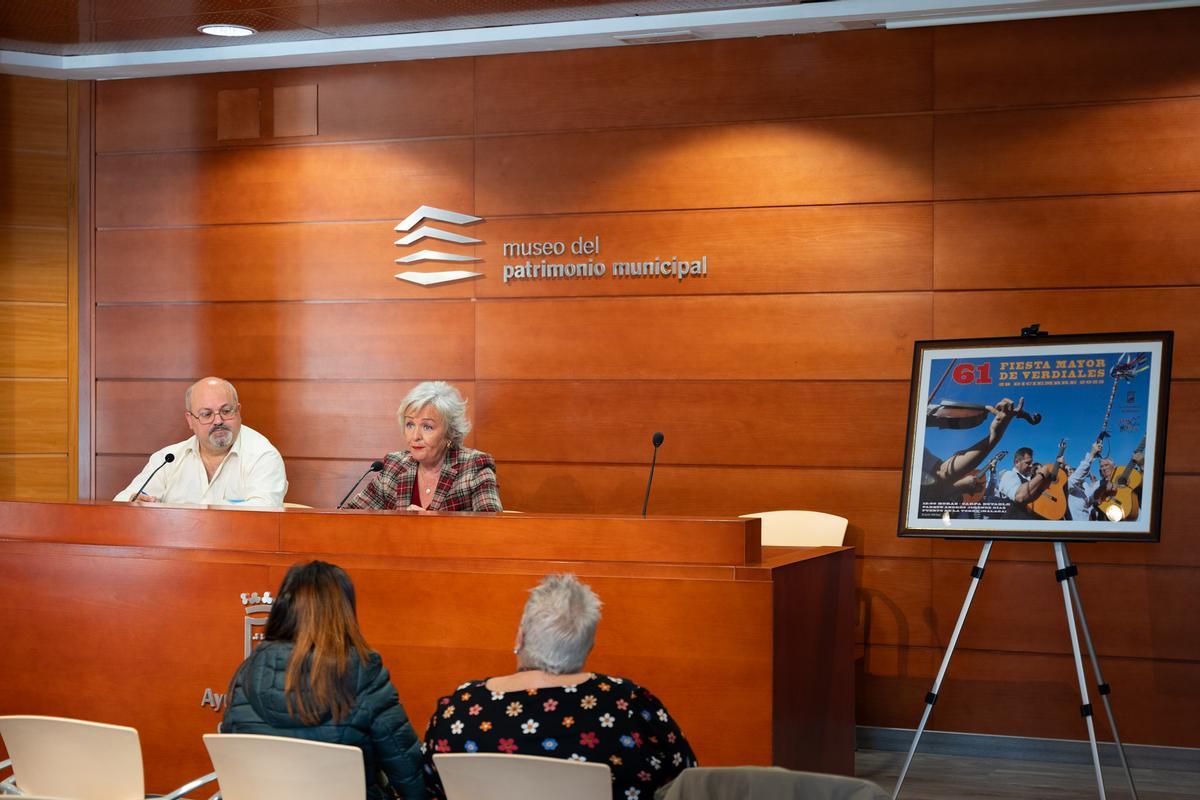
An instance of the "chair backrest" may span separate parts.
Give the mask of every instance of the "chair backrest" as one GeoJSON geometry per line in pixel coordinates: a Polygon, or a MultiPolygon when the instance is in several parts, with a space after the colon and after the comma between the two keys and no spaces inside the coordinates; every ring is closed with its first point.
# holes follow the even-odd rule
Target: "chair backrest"
{"type": "Polygon", "coordinates": [[[25,794],[73,798],[73,800],[141,800],[144,796],[143,764],[138,733],[134,728],[57,717],[35,716],[0,716],[0,734],[12,760],[13,775],[18,788],[25,794]]]}
{"type": "Polygon", "coordinates": [[[363,752],[357,747],[274,736],[243,734],[205,734],[203,738],[216,773],[223,800],[361,800],[366,794],[363,752]]]}
{"type": "Polygon", "coordinates": [[[761,544],[769,546],[839,546],[843,543],[848,522],[846,518],[818,511],[798,510],[781,510],[740,515],[744,518],[756,517],[762,519],[761,544]]]}
{"type": "Polygon", "coordinates": [[[304,504],[284,501],[283,508],[307,509],[311,509],[312,506],[304,504]]]}
{"type": "Polygon", "coordinates": [[[606,764],[582,762],[538,756],[510,755],[496,753],[450,754],[439,753],[432,756],[448,800],[563,800],[612,800],[611,770],[606,764]]]}

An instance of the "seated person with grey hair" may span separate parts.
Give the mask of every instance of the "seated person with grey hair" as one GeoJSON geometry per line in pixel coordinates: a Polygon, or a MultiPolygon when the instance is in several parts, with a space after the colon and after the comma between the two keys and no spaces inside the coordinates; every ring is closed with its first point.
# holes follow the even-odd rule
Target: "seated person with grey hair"
{"type": "Polygon", "coordinates": [[[655,791],[697,761],[680,728],[655,695],[628,679],[582,671],[593,645],[602,602],[590,588],[571,575],[550,575],[530,592],[516,637],[517,673],[465,683],[438,701],[426,731],[423,746],[427,787],[432,797],[446,798],[433,758],[438,753],[499,753],[533,755],[607,764],[612,771],[614,800],[651,799],[655,791]]]}
{"type": "Polygon", "coordinates": [[[496,512],[503,510],[497,489],[495,461],[489,454],[465,447],[463,441],[471,426],[466,416],[466,402],[454,386],[442,381],[429,381],[418,384],[405,398],[396,414],[408,448],[404,451],[389,453],[383,461],[383,467],[369,484],[342,507],[348,509],[408,510],[496,512]]]}
{"type": "Polygon", "coordinates": [[[241,408],[234,385],[220,378],[206,377],[189,386],[184,395],[185,421],[194,434],[188,439],[168,446],[152,454],[145,467],[114,500],[204,505],[224,505],[281,508],[288,486],[283,459],[266,437],[241,423],[241,408]]]}

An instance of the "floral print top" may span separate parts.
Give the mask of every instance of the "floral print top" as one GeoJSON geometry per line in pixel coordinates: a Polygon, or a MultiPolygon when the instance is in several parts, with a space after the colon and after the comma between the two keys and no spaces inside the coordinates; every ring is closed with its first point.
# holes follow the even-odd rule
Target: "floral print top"
{"type": "Polygon", "coordinates": [[[495,693],[486,687],[486,680],[467,682],[439,701],[427,728],[422,746],[429,797],[446,798],[431,757],[438,752],[496,752],[554,757],[608,764],[613,774],[613,800],[649,800],[657,788],[674,778],[683,768],[696,766],[696,759],[685,737],[660,701],[648,691],[625,678],[592,674],[582,683],[568,687],[555,687],[495,693]]]}

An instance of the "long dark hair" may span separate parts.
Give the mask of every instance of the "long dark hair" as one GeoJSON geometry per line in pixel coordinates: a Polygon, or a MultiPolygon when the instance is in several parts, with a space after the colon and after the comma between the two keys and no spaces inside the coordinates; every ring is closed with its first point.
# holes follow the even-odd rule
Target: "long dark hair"
{"type": "Polygon", "coordinates": [[[294,645],[286,670],[284,691],[289,715],[297,717],[306,725],[318,725],[324,712],[329,711],[335,721],[341,721],[353,706],[356,697],[346,681],[350,651],[355,650],[361,663],[366,660],[369,649],[357,622],[354,586],[346,572],[334,564],[316,560],[292,566],[285,576],[267,621],[264,637],[265,641],[287,641],[294,645]]]}

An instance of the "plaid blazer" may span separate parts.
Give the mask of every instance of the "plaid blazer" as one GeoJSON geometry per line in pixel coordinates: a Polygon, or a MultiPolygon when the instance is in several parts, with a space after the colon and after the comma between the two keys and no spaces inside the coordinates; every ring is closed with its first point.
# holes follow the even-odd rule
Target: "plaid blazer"
{"type": "MultiPolygon", "coordinates": [[[[494,459],[487,453],[464,447],[449,447],[446,453],[433,497],[427,509],[433,511],[459,511],[498,512],[503,509],[498,493],[494,459]]],[[[417,462],[406,451],[389,453],[384,460],[384,467],[368,485],[342,507],[348,509],[404,510],[409,506],[417,476],[417,462]]]]}

